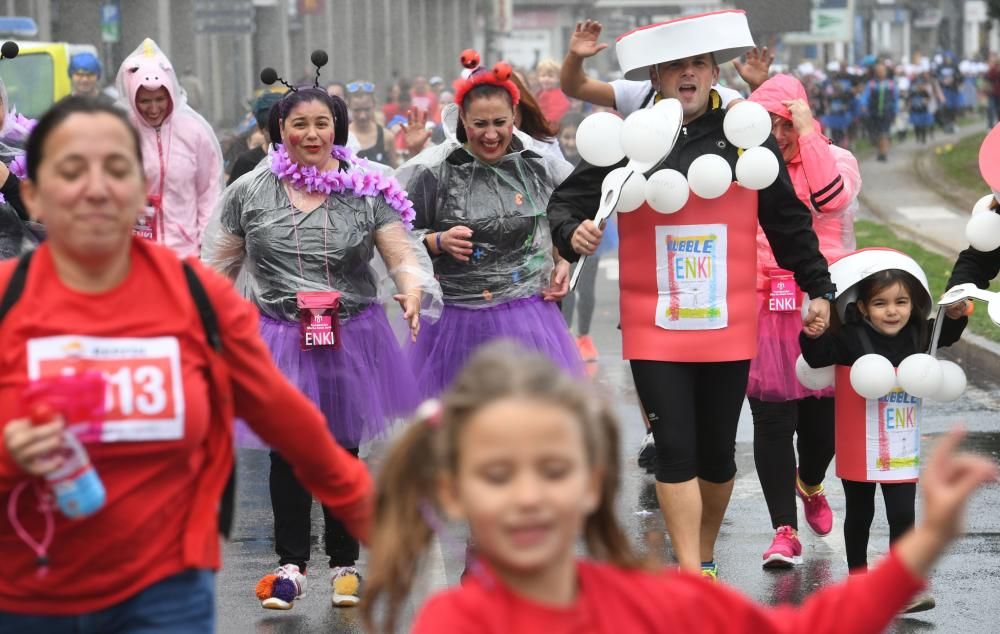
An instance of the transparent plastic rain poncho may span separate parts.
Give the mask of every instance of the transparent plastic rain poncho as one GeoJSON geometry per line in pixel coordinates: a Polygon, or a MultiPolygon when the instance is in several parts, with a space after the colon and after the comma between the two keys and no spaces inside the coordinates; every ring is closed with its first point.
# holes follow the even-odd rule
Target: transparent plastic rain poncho
{"type": "MultiPolygon", "coordinates": [[[[35,122],[18,114],[15,107],[10,104],[5,84],[0,79],[0,105],[3,109],[4,119],[0,134],[0,161],[9,166],[15,163],[20,164],[12,167],[10,171],[23,173],[26,168],[24,145],[35,122]]],[[[14,208],[6,202],[0,202],[0,259],[14,257],[35,247],[45,235],[44,228],[38,223],[21,220],[14,208]]]]}
{"type": "Polygon", "coordinates": [[[553,267],[552,244],[546,209],[552,190],[569,172],[551,156],[526,147],[517,133],[512,141],[512,151],[493,165],[480,161],[460,144],[446,127],[446,141],[440,145],[426,149],[397,170],[397,178],[407,191],[415,209],[414,234],[420,237],[464,225],[472,230],[473,253],[470,262],[462,262],[445,253],[435,258],[434,265],[446,302],[471,307],[487,307],[502,302],[539,295],[549,285],[553,267]]]}
{"type": "Polygon", "coordinates": [[[12,206],[3,202],[0,206],[0,260],[15,257],[34,248],[44,236],[44,229],[37,223],[22,221],[12,206]]]}
{"type": "Polygon", "coordinates": [[[441,309],[441,290],[435,279],[429,256],[405,226],[399,213],[379,195],[357,197],[351,192],[330,194],[322,205],[310,212],[303,213],[292,206],[283,184],[271,170],[269,158],[226,189],[205,235],[203,257],[208,263],[236,281],[241,291],[265,315],[277,320],[298,321],[299,315],[296,300],[296,292],[334,290],[341,293],[340,318],[349,319],[374,303],[390,301],[392,292],[379,291],[387,286],[385,275],[390,277],[399,293],[421,293],[421,316],[437,319],[441,309]]]}

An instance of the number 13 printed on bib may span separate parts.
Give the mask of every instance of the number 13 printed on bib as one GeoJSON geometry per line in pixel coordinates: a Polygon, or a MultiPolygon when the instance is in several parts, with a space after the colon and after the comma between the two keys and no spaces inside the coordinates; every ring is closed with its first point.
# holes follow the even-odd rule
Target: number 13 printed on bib
{"type": "Polygon", "coordinates": [[[107,384],[105,400],[106,416],[95,439],[104,442],[173,440],[182,439],[184,432],[185,407],[178,340],[174,337],[142,338],[109,338],[74,336],[57,336],[33,339],[28,342],[28,375],[31,380],[92,370],[101,372],[107,384]]]}

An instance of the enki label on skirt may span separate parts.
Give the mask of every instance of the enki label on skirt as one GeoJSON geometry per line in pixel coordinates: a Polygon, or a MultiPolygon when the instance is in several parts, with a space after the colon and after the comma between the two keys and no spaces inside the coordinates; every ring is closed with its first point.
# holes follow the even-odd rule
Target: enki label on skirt
{"type": "Polygon", "coordinates": [[[341,294],[335,291],[303,291],[296,294],[297,304],[300,314],[301,349],[305,351],[320,348],[339,349],[341,341],[340,334],[339,306],[341,294]]]}

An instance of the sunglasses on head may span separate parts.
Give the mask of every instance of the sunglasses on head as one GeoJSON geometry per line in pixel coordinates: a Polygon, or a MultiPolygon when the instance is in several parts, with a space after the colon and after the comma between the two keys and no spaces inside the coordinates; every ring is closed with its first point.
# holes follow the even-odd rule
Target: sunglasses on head
{"type": "Polygon", "coordinates": [[[353,82],[346,85],[348,93],[354,93],[359,92],[370,93],[374,92],[375,87],[373,83],[369,82],[353,82]]]}

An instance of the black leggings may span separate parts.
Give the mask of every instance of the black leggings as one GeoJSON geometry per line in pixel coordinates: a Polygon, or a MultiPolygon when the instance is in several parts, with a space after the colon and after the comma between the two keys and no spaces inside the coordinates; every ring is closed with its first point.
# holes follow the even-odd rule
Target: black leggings
{"type": "Polygon", "coordinates": [[[639,399],[651,427],[657,450],[655,474],[657,482],[678,483],[698,478],[714,483],[726,483],[736,475],[735,437],[749,374],[749,360],[708,363],[684,363],[632,360],[630,364],[639,399]]]}
{"type": "Polygon", "coordinates": [[[834,398],[809,398],[780,402],[767,402],[749,398],[754,424],[754,455],[757,472],[774,529],[787,524],[798,530],[795,494],[796,455],[792,439],[798,432],[795,444],[798,450],[798,475],[806,485],[813,486],[821,484],[835,451],[834,398]]]}
{"type": "MultiPolygon", "coordinates": [[[[846,501],[846,510],[844,524],[844,533],[849,570],[867,569],[867,551],[870,529],[874,516],[874,504],[876,483],[842,480],[846,501]]],[[[915,505],[916,483],[881,483],[882,490],[890,532],[890,544],[903,535],[915,523],[915,505]]]]}
{"type": "Polygon", "coordinates": [[[579,314],[579,321],[578,334],[582,336],[589,334],[596,303],[595,292],[599,260],[599,256],[589,256],[586,261],[575,290],[566,295],[561,304],[562,313],[568,326],[572,328],[574,307],[576,306],[579,314]]]}
{"type": "MultiPolygon", "coordinates": [[[[294,564],[304,571],[310,557],[312,496],[298,481],[289,463],[276,452],[271,451],[270,492],[274,520],[275,548],[279,558],[279,565],[294,564]]],[[[325,550],[330,559],[330,567],[354,565],[359,556],[359,544],[350,534],[341,522],[329,513],[324,505],[323,510],[325,525],[325,550]]],[[[358,449],[352,448],[346,450],[357,457],[358,449]]]]}

